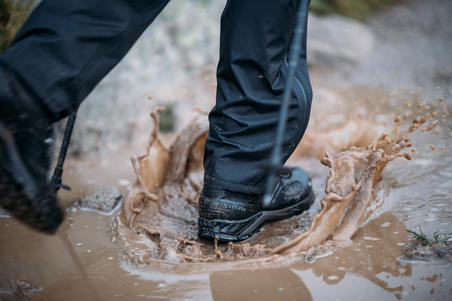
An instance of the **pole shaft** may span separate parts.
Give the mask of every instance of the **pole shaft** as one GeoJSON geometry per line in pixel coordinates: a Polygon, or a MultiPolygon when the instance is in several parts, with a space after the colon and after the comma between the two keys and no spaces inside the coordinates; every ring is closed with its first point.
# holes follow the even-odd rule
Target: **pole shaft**
{"type": "Polygon", "coordinates": [[[290,98],[292,95],[292,89],[296,67],[297,67],[300,54],[304,26],[304,22],[307,13],[302,5],[300,3],[297,15],[297,19],[293,37],[290,47],[289,60],[289,68],[287,82],[283,94],[283,99],[280,110],[280,116],[277,129],[276,138],[272,153],[270,166],[266,186],[266,192],[264,196],[263,205],[264,207],[268,207],[270,203],[275,180],[276,172],[278,170],[281,163],[281,149],[283,141],[284,132],[286,127],[288,110],[290,98]]]}

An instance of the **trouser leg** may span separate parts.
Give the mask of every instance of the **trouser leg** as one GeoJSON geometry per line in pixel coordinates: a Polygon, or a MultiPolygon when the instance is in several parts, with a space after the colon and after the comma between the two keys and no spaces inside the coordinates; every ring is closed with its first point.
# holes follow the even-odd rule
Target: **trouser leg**
{"type": "MultiPolygon", "coordinates": [[[[210,129],[206,144],[204,161],[205,169],[205,185],[231,191],[260,194],[264,192],[267,173],[261,166],[268,164],[275,138],[280,106],[288,72],[287,55],[296,20],[296,12],[300,4],[307,13],[309,0],[228,0],[221,19],[220,58],[217,70],[217,94],[216,105],[209,115],[210,129]]],[[[312,94],[306,63],[306,19],[304,25],[303,43],[290,104],[287,125],[283,141],[281,165],[285,162],[298,144],[307,126],[309,117],[312,94]]]]}
{"type": "Polygon", "coordinates": [[[53,120],[58,120],[66,116],[77,107],[101,80],[124,56],[141,34],[170,0],[43,0],[41,4],[35,9],[8,49],[0,55],[0,64],[12,70],[39,98],[53,120]]]}

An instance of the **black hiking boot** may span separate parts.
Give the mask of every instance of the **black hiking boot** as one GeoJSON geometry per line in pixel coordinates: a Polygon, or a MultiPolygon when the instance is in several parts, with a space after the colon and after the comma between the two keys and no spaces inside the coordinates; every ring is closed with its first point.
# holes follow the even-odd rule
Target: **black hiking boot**
{"type": "Polygon", "coordinates": [[[12,215],[33,228],[43,232],[54,233],[63,220],[64,215],[57,201],[54,185],[50,184],[50,169],[54,138],[53,133],[52,122],[39,102],[17,77],[7,70],[0,68],[0,205],[12,215]]]}
{"type": "Polygon", "coordinates": [[[265,223],[286,219],[299,214],[310,208],[314,200],[314,194],[311,187],[311,180],[307,173],[300,168],[294,167],[283,169],[276,178],[276,185],[273,191],[271,202],[267,209],[262,207],[262,195],[251,195],[210,188],[205,186],[199,200],[198,235],[203,238],[212,240],[218,237],[220,241],[241,241],[249,238],[258,232],[265,223]]]}

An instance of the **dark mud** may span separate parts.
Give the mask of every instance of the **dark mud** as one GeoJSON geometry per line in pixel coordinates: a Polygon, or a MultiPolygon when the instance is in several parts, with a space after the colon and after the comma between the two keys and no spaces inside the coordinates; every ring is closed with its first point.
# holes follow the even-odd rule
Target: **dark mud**
{"type": "Polygon", "coordinates": [[[33,296],[34,293],[39,292],[43,290],[43,288],[39,286],[34,286],[26,281],[18,280],[14,281],[12,280],[4,287],[0,287],[0,295],[3,295],[10,296],[10,298],[6,297],[2,297],[2,300],[6,300],[11,299],[11,300],[18,299],[20,300],[27,299],[33,296]]]}
{"type": "Polygon", "coordinates": [[[122,195],[115,186],[107,186],[98,190],[93,194],[84,196],[72,203],[71,205],[67,210],[73,211],[80,210],[91,210],[99,213],[108,214],[106,215],[112,214],[115,210],[119,206],[122,199],[122,195]]]}
{"type": "Polygon", "coordinates": [[[443,243],[436,243],[429,245],[425,246],[419,243],[409,243],[405,248],[403,252],[402,260],[409,261],[416,261],[431,262],[447,264],[452,264],[452,245],[443,243]]]}

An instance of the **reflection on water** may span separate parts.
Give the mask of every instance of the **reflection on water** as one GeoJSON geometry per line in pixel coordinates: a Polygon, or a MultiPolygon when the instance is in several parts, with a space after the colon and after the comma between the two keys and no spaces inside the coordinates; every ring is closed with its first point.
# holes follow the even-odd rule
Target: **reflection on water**
{"type": "Polygon", "coordinates": [[[312,300],[311,294],[301,278],[289,269],[270,269],[248,270],[234,271],[214,272],[209,275],[210,284],[213,298],[214,301],[231,300],[305,300],[307,301],[312,300]]]}
{"type": "Polygon", "coordinates": [[[384,273],[399,278],[412,277],[412,268],[410,263],[405,263],[398,260],[398,257],[402,255],[403,248],[401,242],[406,241],[408,235],[403,224],[391,213],[387,212],[377,218],[372,220],[359,230],[355,237],[351,246],[343,248],[336,249],[332,255],[319,259],[313,264],[308,264],[301,262],[294,265],[294,268],[302,270],[311,269],[316,276],[320,277],[328,284],[336,284],[342,281],[346,274],[353,273],[369,280],[383,289],[390,292],[401,292],[404,286],[391,287],[387,281],[376,276],[384,273]]]}

